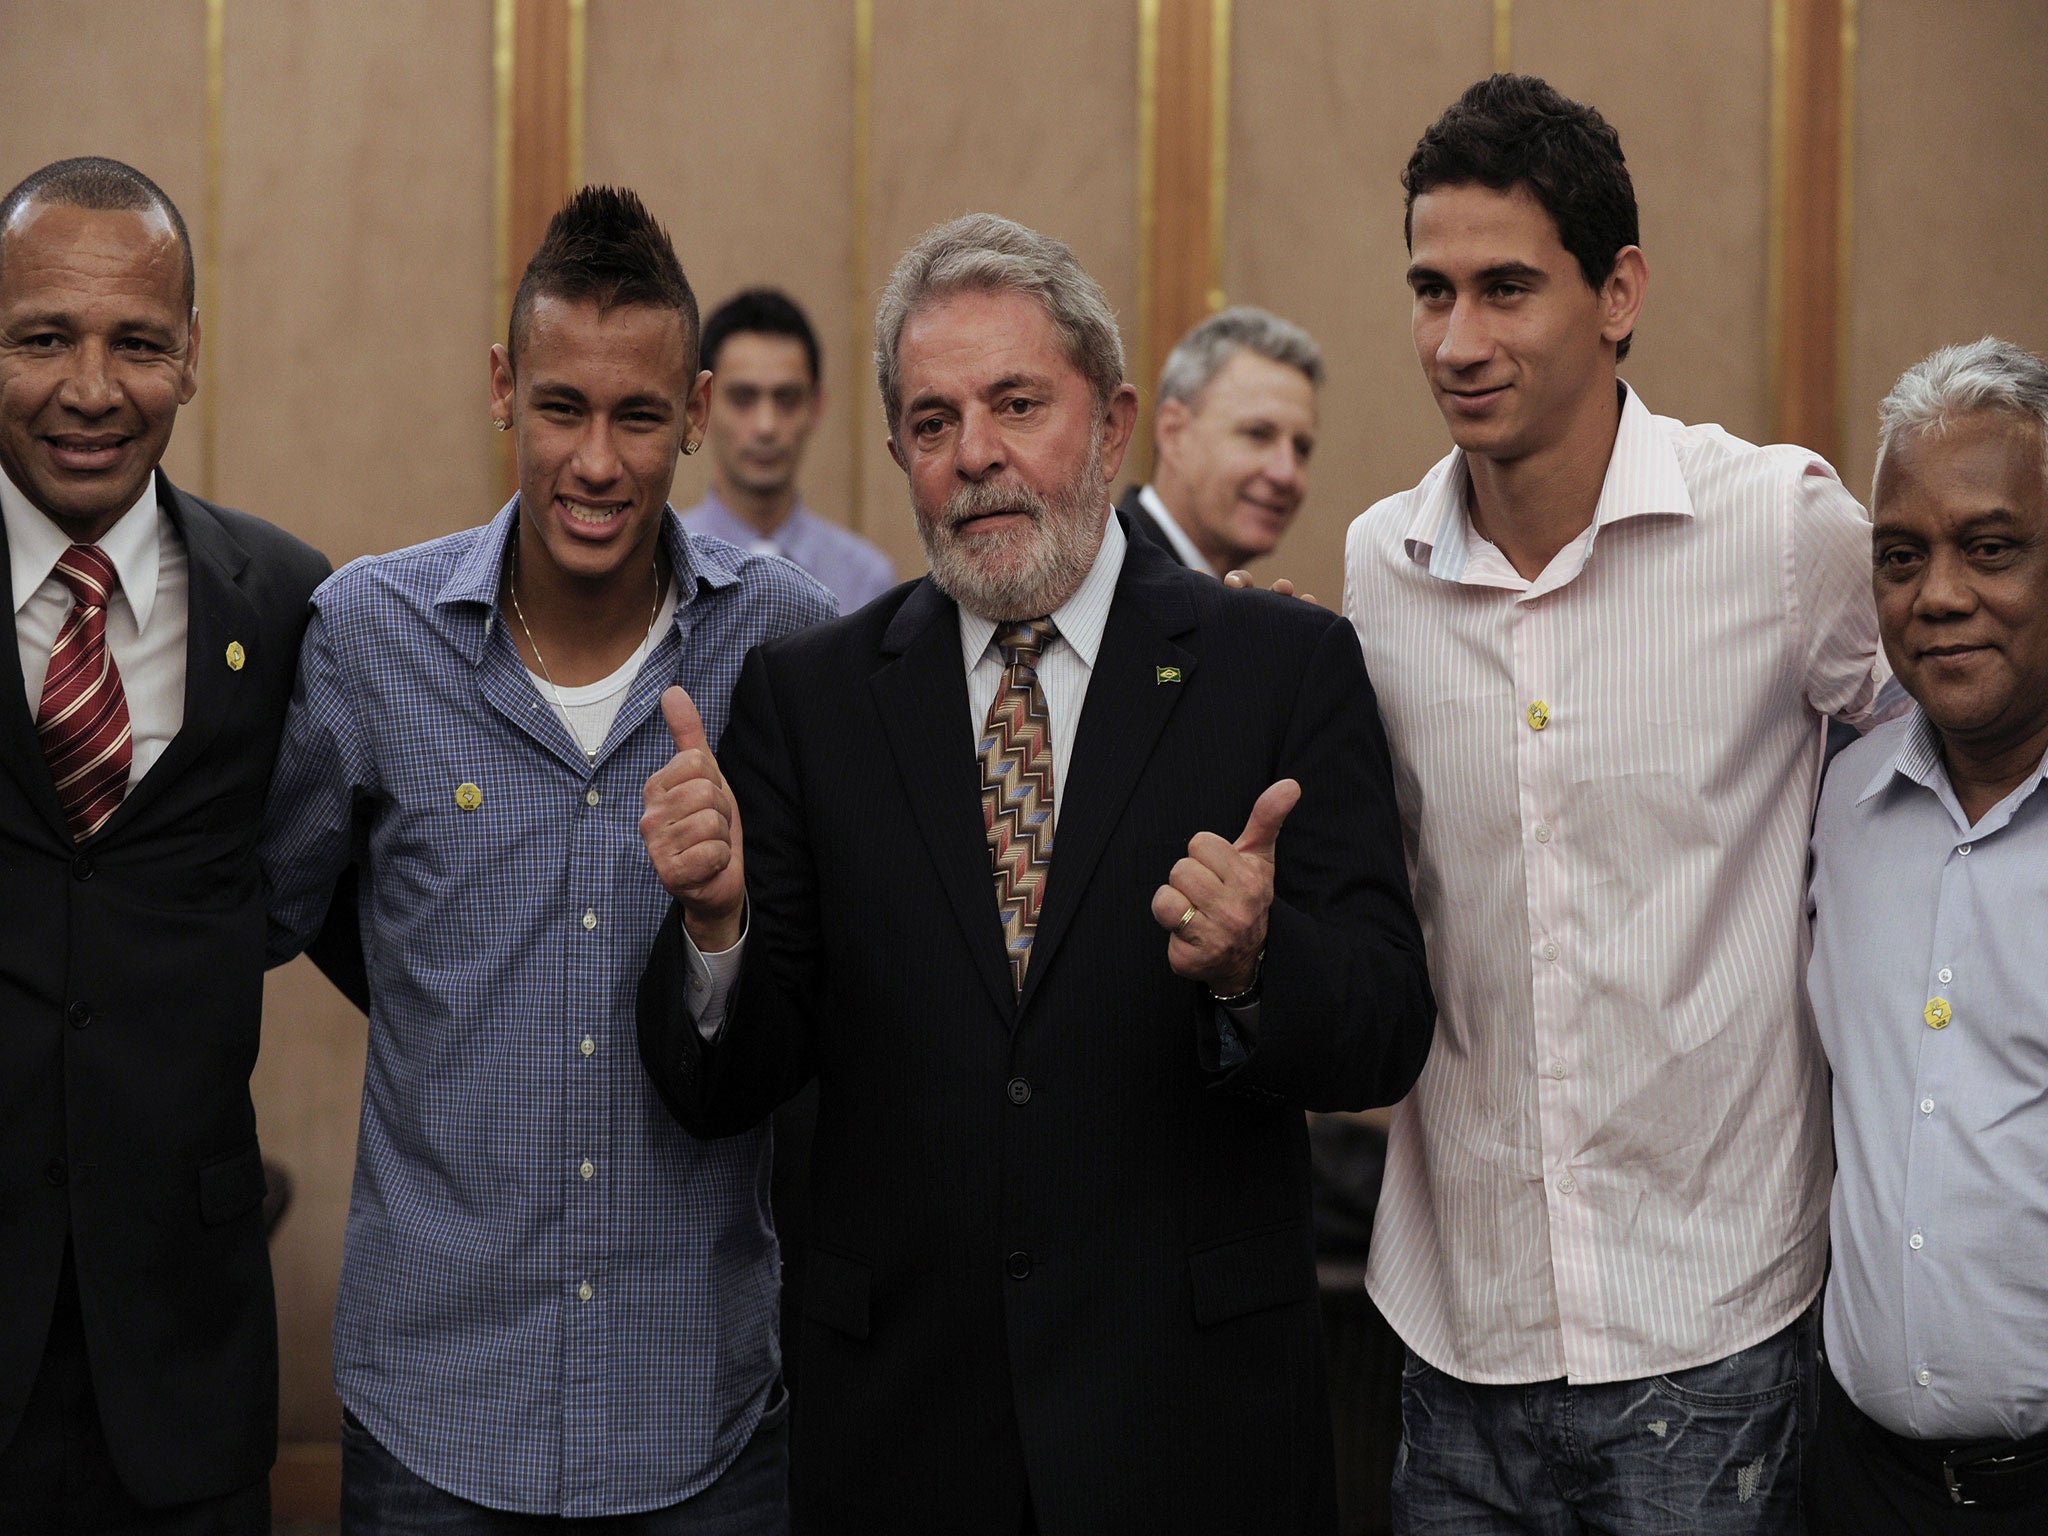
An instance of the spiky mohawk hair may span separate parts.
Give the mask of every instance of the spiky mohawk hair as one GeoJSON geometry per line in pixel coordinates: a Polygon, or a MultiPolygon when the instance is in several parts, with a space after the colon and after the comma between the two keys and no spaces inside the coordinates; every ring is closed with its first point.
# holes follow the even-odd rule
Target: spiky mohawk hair
{"type": "Polygon", "coordinates": [[[512,305],[507,348],[515,368],[534,303],[541,297],[595,302],[602,311],[633,303],[671,309],[681,315],[693,375],[700,331],[698,304],[666,230],[629,188],[588,185],[572,195],[553,218],[523,274],[512,305]]]}

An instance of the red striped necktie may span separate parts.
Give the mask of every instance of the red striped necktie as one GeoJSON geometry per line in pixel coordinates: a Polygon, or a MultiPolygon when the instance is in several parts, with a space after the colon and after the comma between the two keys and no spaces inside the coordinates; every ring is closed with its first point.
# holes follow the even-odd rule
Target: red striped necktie
{"type": "Polygon", "coordinates": [[[54,644],[35,723],[59,798],[75,839],[81,843],[98,832],[119,806],[128,786],[132,754],[130,717],[119,672],[105,641],[106,604],[119,583],[112,562],[96,545],[73,545],[56,563],[55,574],[72,592],[76,601],[54,644]]]}
{"type": "Polygon", "coordinates": [[[1053,847],[1054,759],[1046,701],[1036,672],[1040,653],[1057,633],[1049,617],[1003,624],[994,638],[1007,663],[1002,683],[993,699],[979,745],[984,817],[996,893],[1014,985],[1021,994],[1053,847]]]}

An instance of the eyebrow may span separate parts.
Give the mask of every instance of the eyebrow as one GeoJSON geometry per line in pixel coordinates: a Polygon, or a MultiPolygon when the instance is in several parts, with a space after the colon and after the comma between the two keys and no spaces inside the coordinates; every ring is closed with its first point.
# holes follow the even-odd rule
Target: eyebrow
{"type": "MultiPolygon", "coordinates": [[[[1476,279],[1481,285],[1508,279],[1529,280],[1543,280],[1546,275],[1543,269],[1522,261],[1506,261],[1481,269],[1476,275],[1476,279]]],[[[1416,264],[1408,268],[1405,281],[1412,286],[1421,281],[1447,282],[1444,274],[1434,269],[1416,264]]]]}

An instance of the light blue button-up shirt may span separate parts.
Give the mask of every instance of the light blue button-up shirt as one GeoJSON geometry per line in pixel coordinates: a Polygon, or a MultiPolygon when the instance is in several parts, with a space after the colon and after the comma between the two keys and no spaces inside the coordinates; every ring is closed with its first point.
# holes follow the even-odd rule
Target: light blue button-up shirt
{"type": "Polygon", "coordinates": [[[1824,1310],[1828,1363],[1858,1408],[1894,1433],[1923,1439],[2020,1438],[2048,1427],[2048,795],[2040,791],[2048,760],[1972,826],[1956,801],[1933,729],[1917,707],[1849,748],[1833,763],[1813,832],[1811,997],[1831,1068],[1838,1169],[1831,1205],[1833,1261],[1824,1310]]]}
{"type": "Polygon", "coordinates": [[[317,590],[263,831],[273,962],[298,951],[321,922],[335,877],[353,854],[362,861],[361,921],[372,996],[364,1102],[334,1331],[335,1382],[344,1404],[411,1470],[437,1486],[491,1508],[570,1517],[617,1516],[671,1505],[709,1485],[746,1445],[776,1383],[777,1253],[767,1211],[767,1131],[700,1143],[674,1123],[645,1077],[636,1049],[635,992],[668,901],[638,832],[644,782],[674,753],[658,697],[673,682],[691,692],[715,747],[745,651],[832,615],[830,596],[792,565],[686,535],[671,511],[662,528],[679,598],[592,763],[526,672],[496,604],[517,498],[487,526],[348,566],[317,590]]]}

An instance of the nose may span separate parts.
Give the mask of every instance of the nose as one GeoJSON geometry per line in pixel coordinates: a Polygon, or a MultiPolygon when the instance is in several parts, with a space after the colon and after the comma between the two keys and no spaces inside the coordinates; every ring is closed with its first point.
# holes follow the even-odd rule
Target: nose
{"type": "Polygon", "coordinates": [[[1492,350],[1491,340],[1477,305],[1461,295],[1453,303],[1445,320],[1444,329],[1436,348],[1436,359],[1441,366],[1452,371],[1464,371],[1486,361],[1492,350]]]}
{"type": "Polygon", "coordinates": [[[781,413],[774,397],[763,394],[751,407],[747,413],[745,423],[747,433],[757,439],[774,437],[778,429],[781,413]]]}
{"type": "Polygon", "coordinates": [[[1976,592],[1968,579],[1967,567],[1959,551],[1943,546],[1932,550],[1914,593],[1913,612],[1916,617],[1931,619],[1950,619],[1966,615],[1974,610],[1977,604],[1976,592]]]}
{"type": "Polygon", "coordinates": [[[617,480],[621,472],[621,462],[609,423],[599,414],[593,413],[587,421],[571,458],[569,468],[581,483],[593,489],[602,489],[617,480]]]}
{"type": "Polygon", "coordinates": [[[1306,492],[1306,462],[1291,440],[1283,439],[1275,443],[1267,455],[1263,469],[1264,476],[1280,491],[1292,500],[1299,500],[1306,492]]]}
{"type": "Polygon", "coordinates": [[[58,394],[59,404],[86,418],[103,416],[117,407],[121,399],[121,391],[115,376],[111,351],[101,338],[86,338],[73,350],[58,394]]]}
{"type": "Polygon", "coordinates": [[[968,410],[962,419],[955,446],[956,470],[962,479],[976,483],[1002,469],[1007,463],[1006,447],[1002,433],[992,414],[976,406],[968,410]]]}

